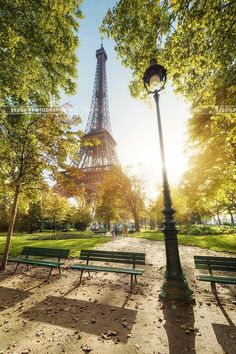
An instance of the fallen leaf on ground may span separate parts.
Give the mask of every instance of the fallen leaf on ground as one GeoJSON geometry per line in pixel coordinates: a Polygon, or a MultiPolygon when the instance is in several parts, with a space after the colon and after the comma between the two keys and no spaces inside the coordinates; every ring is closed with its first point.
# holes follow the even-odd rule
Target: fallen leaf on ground
{"type": "Polygon", "coordinates": [[[116,331],[108,330],[105,334],[101,333],[103,334],[101,335],[103,339],[108,340],[112,337],[117,335],[117,332],[116,331]]]}
{"type": "Polygon", "coordinates": [[[82,345],[81,348],[83,351],[87,353],[93,350],[92,348],[87,345],[82,345]]]}
{"type": "Polygon", "coordinates": [[[26,354],[30,353],[31,349],[29,348],[25,349],[20,353],[22,354],[26,354]]]}

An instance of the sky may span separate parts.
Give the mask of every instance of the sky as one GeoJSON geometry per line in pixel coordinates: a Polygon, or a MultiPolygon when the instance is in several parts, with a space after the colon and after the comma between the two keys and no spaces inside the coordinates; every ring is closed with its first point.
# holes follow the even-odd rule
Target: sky
{"type": "MultiPolygon", "coordinates": [[[[117,152],[120,164],[132,174],[140,175],[145,181],[147,195],[151,199],[156,199],[162,182],[161,175],[161,166],[156,113],[154,104],[148,105],[142,101],[133,99],[130,94],[128,85],[131,79],[131,71],[122,66],[114,49],[114,40],[103,38],[103,45],[108,57],[106,64],[109,107],[113,137],[117,143],[117,152]]],[[[96,51],[101,45],[101,39],[98,29],[107,10],[115,5],[116,0],[83,0],[82,10],[85,17],[80,23],[79,35],[80,45],[77,54],[79,59],[78,70],[77,91],[74,96],[62,96],[61,104],[69,102],[72,106],[70,113],[80,115],[82,122],[79,128],[84,131],[87,122],[92,96],[96,66],[96,51]]],[[[160,107],[166,156],[167,171],[170,185],[176,185],[187,164],[187,159],[183,152],[186,140],[186,122],[190,115],[188,108],[182,97],[174,95],[173,91],[167,81],[166,89],[160,94],[160,107]]]]}

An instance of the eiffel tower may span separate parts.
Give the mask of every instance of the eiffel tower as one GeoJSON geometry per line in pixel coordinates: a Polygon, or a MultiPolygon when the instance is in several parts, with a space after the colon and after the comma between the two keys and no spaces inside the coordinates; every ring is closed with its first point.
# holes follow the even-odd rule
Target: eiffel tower
{"type": "Polygon", "coordinates": [[[80,150],[79,154],[80,160],[78,167],[82,173],[82,178],[80,182],[89,193],[96,193],[97,186],[103,179],[106,172],[110,170],[113,166],[118,165],[118,160],[115,148],[116,146],[116,142],[112,136],[108,102],[107,82],[106,73],[106,65],[107,55],[102,44],[100,49],[96,50],[96,55],[97,61],[92,100],[88,119],[85,131],[85,135],[83,137],[83,145],[80,150]],[[99,144],[91,146],[85,144],[94,139],[98,140],[99,144]]]}

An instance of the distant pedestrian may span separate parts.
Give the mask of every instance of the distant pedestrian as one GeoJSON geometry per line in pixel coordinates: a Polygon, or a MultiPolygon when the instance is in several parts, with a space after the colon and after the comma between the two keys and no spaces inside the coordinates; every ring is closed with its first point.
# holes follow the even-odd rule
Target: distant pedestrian
{"type": "Polygon", "coordinates": [[[118,236],[119,232],[119,228],[117,224],[115,224],[114,229],[115,236],[118,236]]]}
{"type": "Polygon", "coordinates": [[[127,226],[126,221],[123,226],[123,233],[124,237],[127,237],[128,235],[128,224],[127,226]]]}

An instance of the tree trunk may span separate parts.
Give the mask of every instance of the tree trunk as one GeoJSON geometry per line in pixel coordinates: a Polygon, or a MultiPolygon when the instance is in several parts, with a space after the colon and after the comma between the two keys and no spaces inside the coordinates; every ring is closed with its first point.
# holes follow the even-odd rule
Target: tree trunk
{"type": "Polygon", "coordinates": [[[54,217],[53,219],[53,234],[55,231],[55,225],[56,221],[54,217]]]}
{"type": "Polygon", "coordinates": [[[140,231],[139,224],[139,220],[137,216],[136,212],[133,212],[134,221],[135,225],[135,229],[138,233],[140,231]]]}
{"type": "Polygon", "coordinates": [[[34,232],[33,227],[33,222],[31,220],[30,225],[30,234],[33,234],[33,230],[34,232]]]}
{"type": "Polygon", "coordinates": [[[221,220],[219,214],[217,214],[218,224],[221,225],[221,220]]]}
{"type": "Polygon", "coordinates": [[[9,253],[11,241],[12,236],[15,223],[16,216],[17,212],[17,206],[20,188],[18,186],[15,191],[15,193],[11,211],[11,213],[8,230],[3,256],[0,268],[0,270],[4,270],[5,269],[9,253]]]}
{"type": "Polygon", "coordinates": [[[199,212],[197,212],[198,223],[201,225],[202,223],[201,216],[199,212]]]}
{"type": "Polygon", "coordinates": [[[234,217],[230,209],[228,209],[228,211],[230,215],[232,225],[234,225],[234,217]]]}

